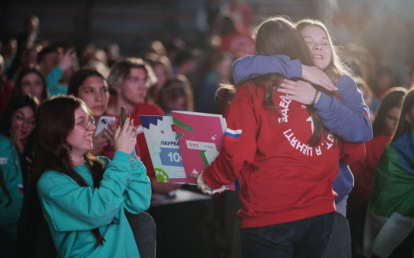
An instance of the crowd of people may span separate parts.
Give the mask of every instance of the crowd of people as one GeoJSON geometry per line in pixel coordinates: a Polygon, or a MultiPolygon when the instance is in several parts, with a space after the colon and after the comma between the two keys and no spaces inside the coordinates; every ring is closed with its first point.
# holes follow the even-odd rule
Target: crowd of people
{"type": "MultiPolygon", "coordinates": [[[[46,220],[57,254],[61,257],[138,257],[139,253],[125,213],[135,214],[149,210],[151,193],[167,194],[182,187],[195,191],[195,187],[157,181],[141,125],[140,115],[171,115],[171,110],[179,110],[221,114],[227,119],[224,146],[216,160],[198,177],[198,188],[209,195],[214,189],[222,193],[213,194],[213,202],[226,195],[225,186],[239,177],[241,187],[237,201],[241,203],[237,215],[241,230],[214,237],[213,244],[220,245],[219,241],[229,242],[228,248],[218,251],[217,257],[230,257],[232,239],[240,238],[242,257],[323,257],[332,236],[341,234],[350,235],[352,257],[412,257],[414,217],[413,193],[414,181],[414,93],[412,89],[414,68],[407,65],[407,81],[399,85],[395,84],[393,67],[382,60],[376,60],[364,46],[352,44],[339,53],[325,24],[318,20],[304,19],[295,23],[283,17],[269,18],[258,25],[251,36],[250,29],[253,25],[249,6],[237,5],[223,13],[216,12],[211,31],[212,40],[208,49],[191,48],[179,37],[169,42],[153,41],[144,51],[125,57],[116,42],[101,50],[92,44],[85,44],[78,52],[70,41],[52,43],[39,37],[39,19],[34,14],[26,18],[24,34],[9,38],[3,42],[0,53],[0,250],[5,257],[34,257],[37,248],[35,238],[42,220],[46,220]],[[350,232],[339,231],[333,214],[348,219],[350,232]],[[95,134],[97,122],[110,118],[116,118],[107,127],[95,134]],[[121,106],[125,108],[127,116],[124,125],[120,121],[121,106]]],[[[187,217],[206,208],[214,217],[220,212],[236,213],[218,200],[215,207],[188,207],[187,217]]],[[[214,227],[223,227],[222,215],[212,219],[214,227]]],[[[159,251],[159,257],[169,257],[171,250],[159,251]]]]}

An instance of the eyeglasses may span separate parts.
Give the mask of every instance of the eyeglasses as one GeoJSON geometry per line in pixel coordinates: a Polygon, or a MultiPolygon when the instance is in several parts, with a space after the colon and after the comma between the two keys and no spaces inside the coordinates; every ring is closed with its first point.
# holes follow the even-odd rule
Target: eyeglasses
{"type": "Polygon", "coordinates": [[[95,118],[92,116],[87,119],[83,120],[83,121],[76,124],[76,125],[80,125],[84,127],[86,131],[87,130],[89,129],[91,124],[94,125],[95,125],[95,118]]]}

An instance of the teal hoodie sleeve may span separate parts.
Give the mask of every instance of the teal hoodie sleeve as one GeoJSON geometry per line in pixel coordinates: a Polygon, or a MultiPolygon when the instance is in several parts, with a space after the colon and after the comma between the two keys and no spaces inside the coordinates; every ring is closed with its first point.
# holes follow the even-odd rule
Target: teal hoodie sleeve
{"type": "Polygon", "coordinates": [[[49,72],[45,79],[48,91],[50,96],[62,95],[66,95],[67,91],[67,88],[63,86],[59,82],[64,72],[59,66],[57,66],[49,72]]]}
{"type": "Polygon", "coordinates": [[[23,200],[23,191],[21,170],[17,153],[13,145],[7,137],[0,136],[0,167],[3,178],[8,191],[11,197],[11,203],[6,207],[9,199],[4,190],[0,186],[0,230],[9,233],[15,240],[17,235],[17,222],[20,217],[23,200]]]}
{"type": "Polygon", "coordinates": [[[125,208],[131,213],[137,214],[148,209],[150,204],[151,194],[151,184],[146,172],[146,169],[140,158],[136,157],[135,149],[132,154],[133,159],[130,162],[132,179],[127,188],[125,194],[125,208]]]}
{"type": "Polygon", "coordinates": [[[131,179],[130,155],[126,153],[117,151],[105,171],[99,188],[88,187],[81,187],[71,178],[61,173],[54,171],[48,171],[43,174],[39,180],[37,186],[40,200],[45,213],[47,214],[48,222],[56,231],[77,231],[94,229],[101,226],[110,224],[119,210],[124,205],[124,193],[131,179]]]}

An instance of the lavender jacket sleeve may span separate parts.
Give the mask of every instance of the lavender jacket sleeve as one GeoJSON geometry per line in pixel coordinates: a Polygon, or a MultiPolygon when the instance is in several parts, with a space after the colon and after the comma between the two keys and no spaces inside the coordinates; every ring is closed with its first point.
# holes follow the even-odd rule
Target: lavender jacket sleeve
{"type": "Polygon", "coordinates": [[[361,92],[359,91],[355,82],[352,78],[344,74],[338,83],[337,82],[338,93],[340,97],[340,101],[323,93],[322,94],[318,102],[314,106],[324,125],[333,132],[348,142],[357,143],[364,143],[372,138],[372,126],[370,121],[368,108],[364,102],[361,92]]]}
{"type": "MultiPolygon", "coordinates": [[[[323,93],[320,99],[314,106],[324,125],[331,131],[347,141],[355,143],[363,143],[372,138],[372,128],[368,113],[368,109],[363,100],[362,95],[359,91],[355,83],[351,77],[344,75],[337,84],[340,101],[323,93]]],[[[237,84],[250,77],[270,73],[282,73],[287,79],[296,78],[302,77],[302,67],[299,60],[292,60],[287,56],[282,55],[270,56],[261,56],[246,56],[235,61],[232,68],[234,81],[237,84]]]]}
{"type": "Polygon", "coordinates": [[[287,56],[282,55],[268,56],[253,55],[249,56],[246,56],[239,59],[234,62],[232,68],[233,78],[237,86],[243,81],[249,78],[256,77],[260,75],[271,73],[279,73],[283,74],[287,78],[301,78],[302,74],[302,68],[301,64],[299,60],[292,60],[287,56]]]}

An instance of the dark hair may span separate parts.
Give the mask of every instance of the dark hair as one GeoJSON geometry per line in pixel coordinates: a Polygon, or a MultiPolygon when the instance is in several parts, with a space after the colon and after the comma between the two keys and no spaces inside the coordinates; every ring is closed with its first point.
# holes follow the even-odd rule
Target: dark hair
{"type": "Polygon", "coordinates": [[[87,68],[82,68],[73,74],[70,80],[67,91],[67,95],[71,95],[71,94],[76,97],[78,97],[78,90],[79,88],[83,83],[86,79],[92,76],[96,76],[102,78],[102,80],[106,81],[102,74],[95,70],[87,68]]]}
{"type": "Polygon", "coordinates": [[[226,15],[227,16],[223,16],[219,19],[218,26],[218,31],[219,35],[223,37],[224,36],[231,33],[236,33],[237,31],[236,26],[234,21],[231,17],[226,15]]]}
{"type": "Polygon", "coordinates": [[[404,98],[402,106],[401,112],[398,123],[397,128],[391,141],[395,141],[407,131],[411,131],[411,125],[409,121],[407,121],[406,116],[407,114],[414,105],[414,88],[408,91],[404,98]]]}
{"type": "Polygon", "coordinates": [[[373,131],[373,135],[375,136],[379,135],[384,132],[385,128],[385,120],[388,113],[390,109],[395,108],[401,108],[402,103],[404,97],[407,92],[408,91],[404,88],[400,87],[394,87],[396,88],[392,88],[386,92],[384,96],[385,96],[380,105],[374,120],[372,124],[373,131]]]}
{"type": "MultiPolygon", "coordinates": [[[[45,171],[50,170],[57,171],[66,175],[73,179],[80,187],[88,186],[84,180],[73,168],[70,157],[71,146],[67,142],[67,138],[69,134],[73,129],[75,125],[75,120],[74,115],[76,108],[83,107],[91,114],[85,103],[80,99],[72,96],[58,96],[42,103],[39,107],[36,117],[36,122],[38,126],[35,139],[35,156],[32,165],[31,170],[36,182],[45,171]]],[[[84,156],[85,161],[91,173],[93,179],[94,187],[98,188],[103,176],[104,170],[102,162],[87,152],[84,156]]],[[[92,232],[96,240],[96,245],[103,244],[104,239],[98,228],[94,228],[92,232]]]]}
{"type": "Polygon", "coordinates": [[[39,99],[39,102],[41,102],[49,97],[46,84],[45,79],[43,75],[40,71],[37,66],[24,66],[17,72],[17,76],[15,84],[13,90],[11,94],[11,98],[17,96],[22,95],[22,79],[27,75],[33,73],[37,74],[41,80],[43,85],[42,98],[43,99],[39,99]]]}
{"type": "MultiPolygon", "coordinates": [[[[31,96],[25,95],[21,95],[15,97],[10,100],[3,113],[0,122],[0,133],[8,137],[10,136],[10,132],[12,120],[12,117],[16,110],[25,107],[30,107],[33,111],[34,114],[36,114],[38,107],[39,103],[37,98],[31,96]]],[[[35,128],[28,137],[26,144],[23,151],[24,154],[27,155],[31,152],[34,145],[34,138],[35,132],[34,134],[35,128]]]]}
{"type": "Polygon", "coordinates": [[[51,45],[53,46],[48,46],[42,49],[39,53],[37,59],[37,63],[41,63],[47,54],[54,53],[59,53],[59,47],[55,45],[51,45]]]}
{"type": "Polygon", "coordinates": [[[186,98],[185,106],[185,110],[192,111],[194,106],[193,93],[190,84],[188,80],[184,75],[179,74],[172,77],[166,81],[160,90],[157,99],[157,103],[164,111],[168,111],[168,108],[166,106],[166,97],[167,95],[174,100],[181,96],[185,96],[186,98]]]}
{"type": "MultiPolygon", "coordinates": [[[[309,51],[309,48],[303,40],[299,32],[291,22],[281,17],[269,18],[263,22],[255,29],[256,47],[257,54],[266,56],[283,54],[289,56],[291,60],[300,58],[301,64],[313,66],[313,60],[309,51]]],[[[265,92],[263,101],[263,105],[277,112],[282,117],[281,111],[273,101],[273,95],[282,82],[284,78],[281,74],[277,73],[268,74],[259,76],[251,80],[259,87],[264,88],[265,92]]],[[[319,145],[324,133],[327,138],[327,131],[323,126],[321,120],[313,107],[307,106],[307,108],[314,122],[315,128],[311,138],[309,139],[308,144],[313,147],[319,145]]],[[[318,86],[313,86],[316,88],[324,92],[329,95],[333,94],[323,89],[318,86]]]]}

